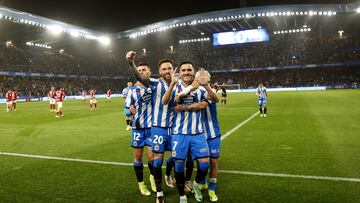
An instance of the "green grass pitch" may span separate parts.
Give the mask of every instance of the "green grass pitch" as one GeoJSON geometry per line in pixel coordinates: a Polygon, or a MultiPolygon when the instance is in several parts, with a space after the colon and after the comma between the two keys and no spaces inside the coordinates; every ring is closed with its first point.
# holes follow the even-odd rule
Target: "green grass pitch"
{"type": "MultiPolygon", "coordinates": [[[[360,90],[328,90],[327,91],[299,92],[269,92],[268,118],[257,116],[234,132],[222,142],[219,169],[226,170],[317,176],[360,178],[360,90]]],[[[54,113],[49,111],[48,102],[26,103],[18,103],[17,112],[6,113],[4,105],[0,105],[0,152],[5,152],[93,160],[132,163],[132,150],[130,146],[130,132],[125,130],[125,124],[123,112],[123,98],[118,98],[107,104],[100,98],[98,102],[99,110],[89,112],[88,104],[84,105],[79,101],[64,101],[64,118],[56,119],[54,113]]],[[[0,202],[155,202],[155,194],[149,197],[141,196],[138,190],[133,167],[30,158],[0,155],[0,202]]],[[[217,193],[220,202],[360,202],[360,182],[353,182],[268,176],[270,177],[235,174],[219,173],[217,193]]],[[[218,113],[223,135],[257,111],[257,100],[254,93],[230,93],[226,107],[218,105],[218,113]]],[[[178,202],[177,190],[169,188],[163,184],[166,202],[178,202]]],[[[188,202],[195,202],[193,195],[188,193],[188,202]]],[[[145,181],[148,186],[148,168],[145,168],[145,181]]],[[[204,202],[209,202],[208,193],[204,191],[204,202]]],[[[143,163],[147,162],[144,156],[143,163]]]]}

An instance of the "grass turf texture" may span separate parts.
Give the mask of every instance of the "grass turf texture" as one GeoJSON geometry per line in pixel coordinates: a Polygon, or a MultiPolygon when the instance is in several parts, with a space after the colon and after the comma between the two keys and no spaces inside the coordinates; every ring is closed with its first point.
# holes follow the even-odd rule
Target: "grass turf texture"
{"type": "MultiPolygon", "coordinates": [[[[269,92],[268,118],[255,117],[223,141],[219,169],[230,170],[324,176],[360,178],[360,107],[358,103],[360,96],[360,90],[337,90],[331,91],[297,92],[269,92]]],[[[17,112],[5,113],[5,105],[0,105],[0,152],[7,152],[117,162],[132,163],[132,151],[130,147],[130,132],[125,130],[125,124],[123,112],[123,99],[113,99],[112,104],[105,104],[105,99],[98,102],[99,110],[89,112],[88,104],[84,105],[79,101],[64,101],[64,118],[56,119],[54,113],[49,111],[48,102],[28,103],[18,103],[17,112]]],[[[138,190],[135,175],[132,167],[95,164],[64,161],[28,158],[0,155],[0,202],[155,202],[155,194],[149,197],[141,196],[138,190]]],[[[335,181],[253,176],[220,173],[218,179],[218,194],[220,202],[360,202],[360,183],[335,181]]],[[[252,93],[230,93],[226,107],[218,105],[218,114],[223,134],[258,111],[256,96],[252,93]]],[[[177,190],[169,188],[163,184],[167,202],[178,202],[177,190]]],[[[148,185],[148,169],[144,168],[145,181],[148,185]]],[[[195,202],[193,195],[188,193],[188,202],[195,202]]],[[[208,201],[207,192],[203,192],[205,201],[208,201]]],[[[147,162],[144,155],[143,163],[147,162]]]]}

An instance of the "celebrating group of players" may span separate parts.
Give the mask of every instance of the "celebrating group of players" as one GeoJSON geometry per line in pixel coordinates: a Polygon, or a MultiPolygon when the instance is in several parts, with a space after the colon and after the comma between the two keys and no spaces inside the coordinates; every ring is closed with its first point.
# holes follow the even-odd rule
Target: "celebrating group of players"
{"type": "Polygon", "coordinates": [[[142,161],[143,149],[147,145],[148,159],[148,164],[150,171],[150,181],[152,190],[157,194],[156,202],[164,202],[164,195],[162,189],[162,165],[165,151],[171,151],[171,155],[167,161],[165,179],[166,184],[171,187],[177,187],[180,197],[180,202],[187,202],[185,190],[192,190],[197,201],[202,201],[203,197],[201,190],[207,188],[211,202],[219,200],[215,193],[217,178],[217,159],[220,155],[220,130],[217,118],[216,105],[219,99],[216,93],[209,85],[210,75],[206,70],[200,69],[195,75],[195,68],[191,62],[182,62],[179,66],[179,73],[174,70],[172,61],[168,59],[161,60],[158,64],[158,69],[161,77],[157,79],[150,78],[151,72],[150,67],[147,63],[141,62],[136,66],[134,62],[136,52],[130,51],[126,56],[132,72],[138,81],[129,89],[125,102],[125,113],[128,117],[132,116],[132,132],[131,145],[134,149],[134,160],[133,164],[141,194],[146,195],[151,194],[143,182],[143,165],[142,161]],[[193,159],[197,161],[197,174],[194,182],[190,184],[191,175],[194,165],[193,159]],[[175,181],[171,176],[172,167],[175,167],[175,181]],[[206,178],[210,167],[209,182],[207,187],[206,178]],[[186,164],[186,177],[184,175],[186,164]]]}

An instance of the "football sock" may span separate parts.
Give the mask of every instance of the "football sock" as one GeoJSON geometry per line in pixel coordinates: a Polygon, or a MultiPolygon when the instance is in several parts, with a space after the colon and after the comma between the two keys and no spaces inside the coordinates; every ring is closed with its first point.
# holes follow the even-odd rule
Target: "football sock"
{"type": "Polygon", "coordinates": [[[133,165],[137,179],[138,182],[143,182],[143,163],[141,162],[133,162],[133,165]]]}
{"type": "Polygon", "coordinates": [[[161,165],[162,167],[163,159],[161,158],[155,158],[154,161],[154,170],[153,168],[154,173],[154,177],[156,185],[156,188],[157,192],[161,192],[162,190],[162,170],[161,165]]]}
{"type": "Polygon", "coordinates": [[[175,176],[177,188],[180,196],[184,196],[185,194],[184,187],[185,183],[184,170],[184,162],[176,161],[175,164],[175,176]]]}

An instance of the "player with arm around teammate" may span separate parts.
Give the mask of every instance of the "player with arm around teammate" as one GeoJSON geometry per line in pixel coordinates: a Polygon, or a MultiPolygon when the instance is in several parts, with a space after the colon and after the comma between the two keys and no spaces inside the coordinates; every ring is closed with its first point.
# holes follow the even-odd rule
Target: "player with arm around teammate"
{"type": "MultiPolygon", "coordinates": [[[[173,122],[173,112],[172,105],[164,105],[162,102],[162,98],[168,88],[171,81],[171,74],[174,72],[172,62],[170,59],[163,59],[159,61],[158,65],[158,69],[161,77],[157,79],[153,78],[147,78],[140,75],[136,68],[134,61],[136,53],[132,51],[127,53],[126,57],[130,65],[130,69],[135,77],[143,84],[151,88],[153,92],[152,99],[152,126],[151,131],[153,143],[152,144],[152,150],[154,154],[154,176],[156,184],[157,197],[156,202],[164,202],[164,195],[162,189],[162,171],[161,167],[163,163],[164,153],[166,151],[171,151],[171,133],[173,122]]],[[[174,166],[174,161],[171,156],[170,156],[166,162],[166,166],[165,183],[170,187],[175,188],[175,180],[171,176],[171,171],[174,166]]]]}
{"type": "MultiPolygon", "coordinates": [[[[195,195],[195,199],[200,202],[203,198],[199,186],[200,182],[206,177],[209,166],[209,150],[204,133],[203,127],[201,122],[202,120],[201,110],[187,109],[184,111],[174,113],[174,120],[172,140],[172,157],[176,159],[175,166],[176,185],[180,196],[180,202],[183,203],[187,202],[187,198],[184,191],[185,179],[184,172],[185,164],[184,162],[189,152],[191,153],[193,159],[196,159],[198,163],[198,168],[196,178],[193,184],[193,190],[195,195]]],[[[199,89],[191,90],[188,94],[181,98],[179,96],[180,93],[194,81],[195,75],[195,71],[191,62],[182,62],[180,65],[180,81],[178,81],[174,73],[172,77],[173,79],[162,100],[163,104],[182,105],[190,106],[196,103],[204,101],[208,96],[207,92],[199,89]]]]}

